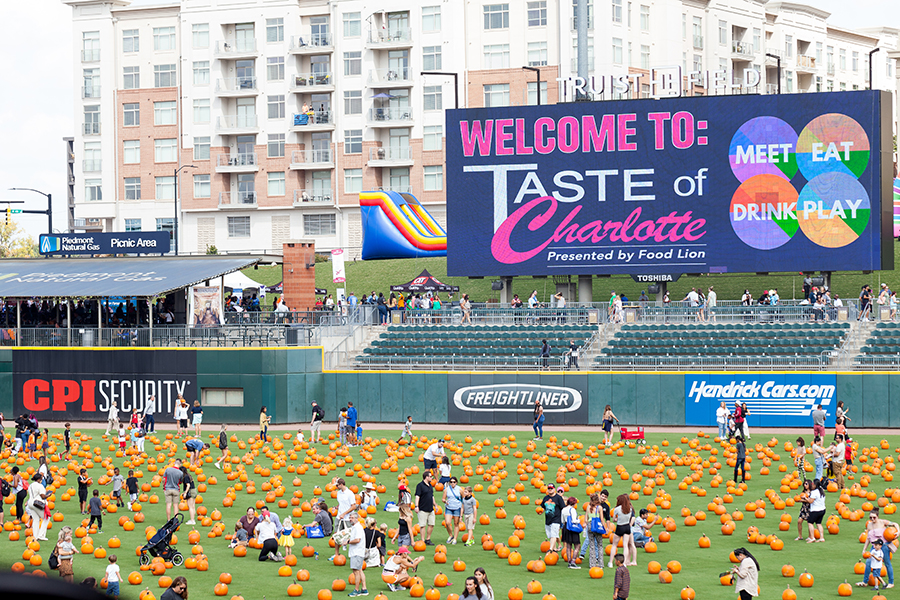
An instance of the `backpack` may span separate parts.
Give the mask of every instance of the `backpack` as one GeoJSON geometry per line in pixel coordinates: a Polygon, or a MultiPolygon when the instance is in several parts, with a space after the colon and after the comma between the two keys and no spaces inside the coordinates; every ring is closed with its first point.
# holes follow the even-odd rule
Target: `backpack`
{"type": "Polygon", "coordinates": [[[50,556],[48,560],[48,567],[52,570],[58,570],[59,566],[58,547],[54,547],[54,549],[50,556]]]}
{"type": "Polygon", "coordinates": [[[12,491],[11,487],[9,483],[6,479],[0,479],[0,496],[5,498],[10,495],[12,491]]]}

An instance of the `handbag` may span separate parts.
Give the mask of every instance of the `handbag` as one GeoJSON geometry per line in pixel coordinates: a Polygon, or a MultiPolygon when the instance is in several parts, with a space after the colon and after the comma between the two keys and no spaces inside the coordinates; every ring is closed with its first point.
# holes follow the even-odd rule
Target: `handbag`
{"type": "Polygon", "coordinates": [[[346,528],[334,532],[332,537],[334,541],[337,546],[343,546],[347,544],[351,538],[352,533],[350,528],[346,528]]]}
{"type": "Polygon", "coordinates": [[[322,528],[318,525],[312,526],[305,526],[306,537],[309,539],[319,539],[324,538],[324,534],[322,528]]]}
{"type": "Polygon", "coordinates": [[[566,523],[566,529],[571,532],[575,533],[579,533],[583,532],[583,527],[577,519],[573,521],[572,516],[568,516],[566,523]]]}
{"type": "Polygon", "coordinates": [[[58,570],[59,566],[58,549],[55,547],[48,560],[48,565],[51,570],[58,570]]]}
{"type": "Polygon", "coordinates": [[[32,505],[36,510],[43,511],[46,505],[44,501],[41,499],[37,499],[33,500],[32,505]]]}
{"type": "Polygon", "coordinates": [[[607,532],[604,526],[602,517],[591,517],[589,524],[589,532],[596,534],[605,535],[607,532]]]}

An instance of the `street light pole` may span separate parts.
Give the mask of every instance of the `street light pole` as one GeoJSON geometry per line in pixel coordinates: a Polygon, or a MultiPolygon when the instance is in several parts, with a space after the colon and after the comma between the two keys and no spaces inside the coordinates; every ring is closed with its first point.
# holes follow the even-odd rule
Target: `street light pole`
{"type": "Polygon", "coordinates": [[[872,61],[873,55],[881,50],[880,48],[875,48],[868,53],[869,57],[868,65],[869,69],[869,88],[870,90],[874,89],[873,74],[873,68],[872,61]]]}
{"type": "Polygon", "coordinates": [[[776,59],[776,67],[778,80],[777,83],[777,94],[781,95],[781,57],[770,53],[766,53],[766,56],[776,59]]]}
{"type": "Polygon", "coordinates": [[[52,195],[32,188],[9,188],[10,190],[21,191],[33,191],[46,197],[48,202],[48,207],[46,211],[32,210],[22,210],[21,213],[32,214],[46,214],[48,217],[48,233],[53,233],[52,216],[52,195]]]}
{"type": "MultiPolygon", "coordinates": [[[[539,68],[527,66],[522,66],[521,69],[532,71],[536,73],[537,81],[537,105],[540,106],[541,104],[541,95],[540,97],[541,89],[541,73],[539,68]]],[[[527,97],[527,91],[526,93],[526,99],[527,97]]]]}
{"type": "Polygon", "coordinates": [[[179,197],[178,192],[178,183],[179,173],[186,168],[199,168],[193,165],[183,165],[174,170],[174,183],[175,187],[174,202],[174,221],[173,226],[174,248],[174,255],[178,256],[179,252],[178,247],[178,222],[179,218],[178,201],[179,197]]]}
{"type": "Polygon", "coordinates": [[[459,103],[458,75],[457,73],[446,72],[428,71],[426,72],[424,71],[420,73],[423,75],[433,75],[452,76],[454,80],[455,104],[454,108],[460,108],[459,103]]]}

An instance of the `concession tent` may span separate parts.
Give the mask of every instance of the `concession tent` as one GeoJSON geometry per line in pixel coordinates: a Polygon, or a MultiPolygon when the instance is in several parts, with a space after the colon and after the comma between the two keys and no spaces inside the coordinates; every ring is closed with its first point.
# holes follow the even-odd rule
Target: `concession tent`
{"type": "Polygon", "coordinates": [[[455,293],[459,292],[459,286],[448,285],[439,281],[430,274],[426,269],[418,276],[411,281],[404,284],[391,286],[390,290],[393,292],[415,293],[434,292],[451,292],[455,293]]]}

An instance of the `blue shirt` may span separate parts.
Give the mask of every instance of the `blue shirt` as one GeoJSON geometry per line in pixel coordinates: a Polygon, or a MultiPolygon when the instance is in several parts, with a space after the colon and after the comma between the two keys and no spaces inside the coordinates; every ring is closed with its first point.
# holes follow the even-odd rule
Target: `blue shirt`
{"type": "Polygon", "coordinates": [[[202,451],[204,446],[203,442],[199,440],[195,439],[190,439],[185,442],[186,447],[190,450],[196,452],[202,451]]]}
{"type": "Polygon", "coordinates": [[[347,426],[355,428],[356,426],[357,414],[357,410],[352,406],[347,409],[347,426]]]}

